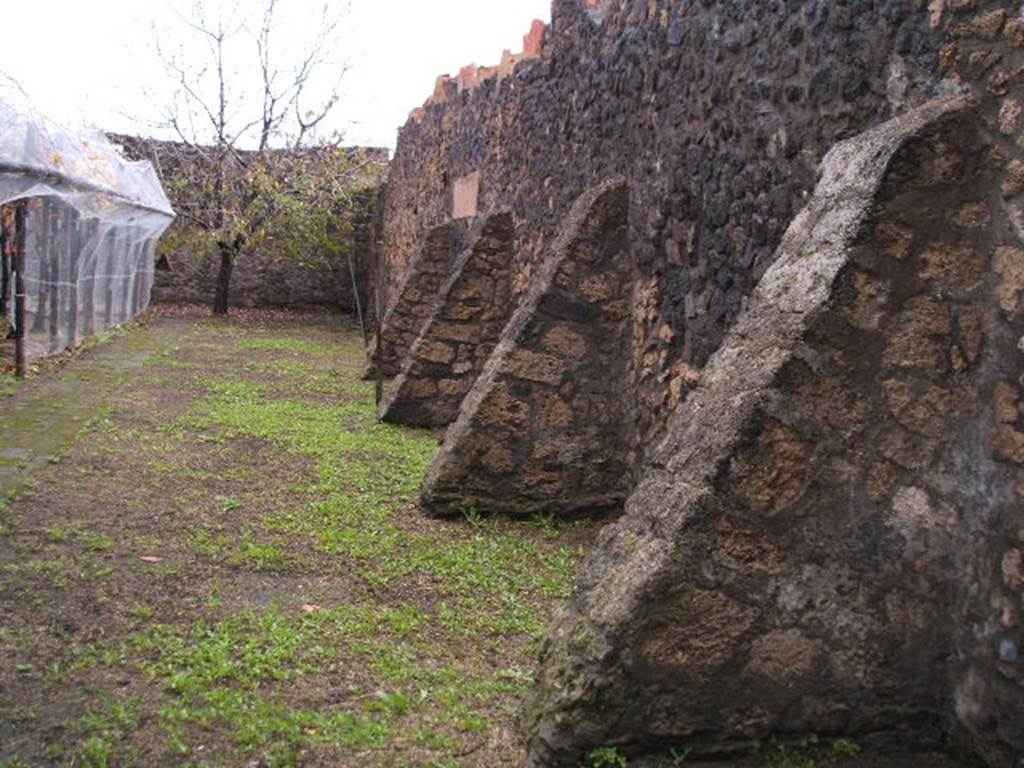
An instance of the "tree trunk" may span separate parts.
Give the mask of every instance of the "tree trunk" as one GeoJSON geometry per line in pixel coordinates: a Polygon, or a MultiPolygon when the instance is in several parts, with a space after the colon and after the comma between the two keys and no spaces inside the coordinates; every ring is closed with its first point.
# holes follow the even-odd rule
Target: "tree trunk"
{"type": "Polygon", "coordinates": [[[218,243],[220,255],[220,265],[216,284],[214,300],[212,311],[216,315],[226,315],[228,312],[230,283],[237,252],[228,243],[218,243]]]}

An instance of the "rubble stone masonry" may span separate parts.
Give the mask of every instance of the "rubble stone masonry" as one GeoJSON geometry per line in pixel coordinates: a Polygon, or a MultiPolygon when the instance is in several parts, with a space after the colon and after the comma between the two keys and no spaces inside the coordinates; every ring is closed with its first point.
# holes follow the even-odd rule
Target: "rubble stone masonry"
{"type": "MultiPolygon", "coordinates": [[[[403,367],[380,406],[383,421],[427,427],[445,427],[454,421],[464,398],[479,375],[498,341],[512,311],[510,266],[513,235],[511,217],[508,213],[499,213],[485,219],[478,234],[470,237],[472,243],[458,258],[448,278],[438,291],[435,303],[436,309],[407,353],[403,367]]],[[[388,325],[389,329],[396,327],[393,319],[388,325]]]]}
{"type": "Polygon", "coordinates": [[[627,366],[632,271],[624,241],[629,199],[624,182],[614,180],[581,196],[539,267],[529,293],[510,319],[480,378],[476,380],[424,483],[424,507],[436,514],[458,514],[467,510],[516,514],[596,512],[621,507],[628,489],[627,421],[623,396],[627,366]]]}
{"type": "Polygon", "coordinates": [[[945,34],[934,31],[927,7],[911,0],[858,0],[854,2],[613,2],[586,9],[578,0],[556,0],[541,55],[519,61],[511,77],[486,79],[460,92],[456,81],[443,82],[420,116],[403,127],[383,197],[383,280],[385,305],[393,299],[405,270],[419,255],[425,233],[453,216],[457,181],[479,172],[478,213],[509,210],[514,216],[513,286],[518,300],[527,293],[532,272],[578,195],[612,177],[625,177],[630,191],[629,249],[637,270],[632,371],[641,451],[660,429],[671,408],[670,379],[688,380],[691,367],[701,367],[770,263],[787,225],[813,189],[818,162],[835,142],[872,126],[933,91],[945,34]]]}
{"type": "MultiPolygon", "coordinates": [[[[375,248],[378,207],[378,187],[387,170],[388,151],[380,148],[347,148],[348,159],[360,163],[364,174],[352,184],[355,190],[348,215],[352,231],[345,235],[349,247],[344,255],[328,255],[312,252],[301,258],[281,254],[272,240],[254,252],[247,251],[232,276],[231,306],[254,307],[296,307],[327,306],[355,313],[357,308],[352,271],[359,291],[359,307],[368,317],[373,315],[373,295],[369,289],[376,253],[375,248]]],[[[206,304],[212,302],[220,259],[216,253],[198,254],[179,249],[165,254],[157,265],[152,299],[157,302],[206,304]]],[[[151,161],[165,181],[183,172],[187,175],[190,166],[203,163],[200,152],[179,143],[112,134],[108,137],[122,148],[129,157],[151,161]]],[[[189,187],[180,183],[168,185],[181,197],[170,202],[179,209],[188,204],[189,187]]],[[[178,228],[195,227],[186,216],[179,216],[172,226],[178,228]]]]}
{"type": "Polygon", "coordinates": [[[1020,0],[554,0],[551,26],[532,30],[523,54],[446,79],[403,128],[382,198],[381,287],[386,308],[375,357],[382,372],[399,376],[383,408],[389,421],[450,427],[422,491],[426,511],[584,514],[621,511],[584,562],[572,599],[552,626],[525,718],[532,766],[578,766],[593,749],[612,746],[638,765],[663,765],[675,748],[712,759],[734,754],[753,739],[808,734],[924,749],[950,743],[981,764],[1001,768],[1024,766],[1024,63],[1024,11],[1020,0]],[[485,308],[487,323],[458,324],[485,308]]]}

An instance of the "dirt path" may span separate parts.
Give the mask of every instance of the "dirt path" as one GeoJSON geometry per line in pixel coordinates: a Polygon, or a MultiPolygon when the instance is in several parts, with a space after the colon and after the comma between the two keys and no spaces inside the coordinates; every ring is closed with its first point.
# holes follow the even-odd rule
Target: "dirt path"
{"type": "Polygon", "coordinates": [[[108,398],[116,394],[118,385],[140,370],[152,351],[172,347],[193,323],[185,320],[169,318],[136,331],[129,339],[123,335],[67,364],[58,375],[47,376],[34,382],[32,386],[2,401],[3,424],[0,436],[0,497],[10,492],[42,462],[55,457],[78,436],[81,429],[106,406],[108,398]]]}
{"type": "Polygon", "coordinates": [[[336,317],[319,316],[253,325],[159,318],[22,387],[16,396],[0,400],[0,489],[0,766],[109,766],[122,765],[515,766],[523,761],[514,723],[540,638],[554,604],[568,593],[574,562],[593,530],[540,520],[517,524],[469,519],[451,523],[426,520],[414,506],[418,485],[440,435],[380,425],[374,418],[371,386],[359,380],[363,359],[360,339],[336,317]]]}

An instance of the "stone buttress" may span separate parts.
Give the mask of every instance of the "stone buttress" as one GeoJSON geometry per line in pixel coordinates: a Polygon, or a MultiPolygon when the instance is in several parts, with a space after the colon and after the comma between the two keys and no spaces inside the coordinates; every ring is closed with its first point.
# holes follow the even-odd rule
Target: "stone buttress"
{"type": "Polygon", "coordinates": [[[457,221],[450,221],[428,230],[417,258],[407,269],[396,298],[387,311],[373,340],[369,355],[372,371],[391,378],[399,372],[401,364],[430,314],[438,291],[450,270],[452,260],[464,225],[457,221]]]}
{"type": "Polygon", "coordinates": [[[628,488],[630,458],[625,395],[630,350],[632,267],[626,243],[628,193],[623,181],[610,181],[580,196],[535,274],[525,299],[516,309],[484,369],[466,397],[456,422],[449,428],[443,448],[430,468],[421,498],[425,507],[433,515],[457,514],[464,511],[561,514],[602,511],[620,507],[628,488]]]}
{"type": "Polygon", "coordinates": [[[455,420],[463,399],[483,369],[484,364],[496,345],[512,311],[511,280],[510,270],[514,231],[511,214],[499,213],[484,218],[470,244],[456,259],[434,302],[433,312],[406,356],[399,374],[381,403],[380,412],[382,421],[424,427],[445,427],[455,420]]]}
{"type": "MultiPolygon", "coordinates": [[[[394,305],[408,264],[421,258],[423,235],[444,218],[512,213],[510,320],[491,351],[491,328],[477,336],[472,369],[431,412],[429,392],[461,377],[440,347],[435,321],[456,302],[418,294],[403,305],[417,319],[391,338],[391,374],[406,350],[419,345],[388,419],[438,425],[451,417],[457,391],[474,379],[426,481],[422,499],[427,512],[584,513],[626,507],[621,521],[604,530],[546,644],[527,719],[532,766],[576,766],[594,749],[613,746],[639,766],[671,764],[671,750],[714,758],[746,752],[754,738],[845,737],[864,745],[915,750],[951,743],[991,768],[1020,768],[1024,734],[1024,413],[1024,13],[1010,0],[735,1],[555,0],[551,22],[512,69],[480,70],[443,84],[402,130],[382,203],[387,305],[394,305]]],[[[456,286],[453,246],[433,284],[456,286]]]]}
{"type": "Polygon", "coordinates": [[[727,755],[774,734],[814,734],[919,745],[939,744],[943,731],[959,731],[991,765],[1011,767],[1024,751],[1024,688],[1011,661],[1021,642],[1024,428],[1020,400],[1024,366],[1021,252],[1004,213],[974,104],[963,96],[932,102],[835,147],[823,162],[817,190],[782,240],[778,257],[656,447],[620,521],[606,528],[581,570],[574,596],[546,643],[528,716],[532,766],[574,766],[596,747],[613,746],[632,756],[689,748],[693,755],[727,755]]]}

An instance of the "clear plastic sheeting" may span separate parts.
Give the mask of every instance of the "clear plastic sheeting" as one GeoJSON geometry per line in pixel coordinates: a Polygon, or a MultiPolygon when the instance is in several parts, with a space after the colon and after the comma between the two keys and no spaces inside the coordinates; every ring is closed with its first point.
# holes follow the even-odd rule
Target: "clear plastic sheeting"
{"type": "MultiPolygon", "coordinates": [[[[24,205],[24,254],[17,260],[23,262],[25,320],[24,337],[26,355],[29,359],[51,354],[135,316],[148,307],[153,280],[155,245],[175,215],[151,163],[129,161],[99,132],[71,133],[43,120],[22,98],[0,89],[0,206],[24,205]]],[[[8,315],[15,325],[14,279],[8,284],[8,315]]],[[[5,227],[6,252],[13,255],[16,235],[5,227]]],[[[16,217],[6,216],[7,225],[16,217]]]]}
{"type": "Polygon", "coordinates": [[[157,239],[166,226],[166,216],[138,211],[118,223],[84,215],[58,197],[47,196],[30,200],[27,205],[24,271],[26,320],[25,329],[26,356],[30,359],[56,353],[69,346],[75,346],[86,337],[127,321],[148,307],[154,272],[154,251],[157,239]]]}

